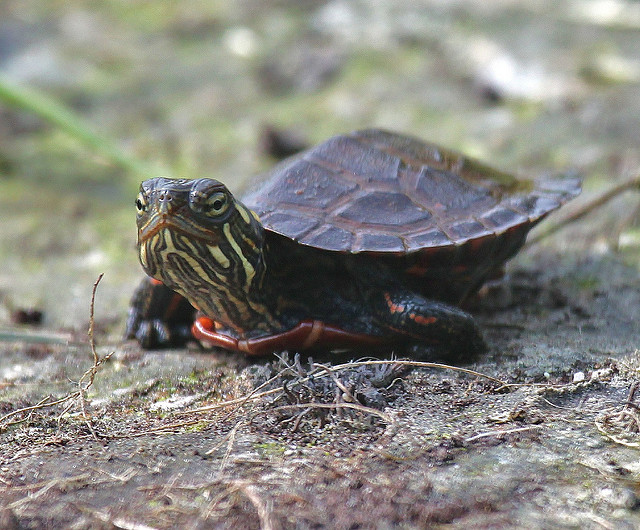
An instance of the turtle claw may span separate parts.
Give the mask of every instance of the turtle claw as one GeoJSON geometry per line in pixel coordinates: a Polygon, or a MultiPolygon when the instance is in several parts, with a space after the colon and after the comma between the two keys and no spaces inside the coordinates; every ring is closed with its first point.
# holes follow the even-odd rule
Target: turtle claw
{"type": "Polygon", "coordinates": [[[171,344],[171,334],[167,326],[161,321],[157,319],[155,320],[140,322],[138,327],[134,334],[133,338],[137,339],[141,346],[146,349],[149,349],[165,347],[171,344]]]}
{"type": "Polygon", "coordinates": [[[191,328],[195,312],[192,306],[182,297],[159,282],[146,278],[141,283],[134,294],[130,305],[124,337],[137,340],[144,349],[155,349],[181,346],[192,339],[191,328]]]}
{"type": "Polygon", "coordinates": [[[138,341],[142,348],[149,349],[156,349],[181,346],[193,339],[192,333],[189,325],[181,324],[171,324],[159,319],[145,320],[141,319],[136,315],[131,314],[136,312],[132,308],[126,325],[125,338],[130,340],[134,339],[138,341]]]}
{"type": "Polygon", "coordinates": [[[136,327],[131,329],[127,328],[126,339],[136,339],[144,349],[156,349],[179,346],[182,346],[192,338],[190,330],[188,326],[175,326],[173,329],[160,319],[138,321],[136,327]]]}

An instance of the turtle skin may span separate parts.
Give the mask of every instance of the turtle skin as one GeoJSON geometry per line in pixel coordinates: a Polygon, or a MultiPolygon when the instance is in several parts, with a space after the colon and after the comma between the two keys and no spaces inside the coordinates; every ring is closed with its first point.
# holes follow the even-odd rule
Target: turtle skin
{"type": "MultiPolygon", "coordinates": [[[[252,253],[252,279],[242,294],[225,297],[216,286],[208,295],[183,281],[167,253],[151,256],[156,246],[143,244],[151,213],[139,212],[138,223],[142,265],[154,281],[145,280],[132,301],[126,334],[148,348],[182,344],[191,337],[186,329],[195,311],[170,292],[178,291],[205,314],[194,322],[195,337],[229,348],[257,355],[285,349],[353,349],[392,348],[419,345],[446,352],[481,352],[486,346],[472,317],[458,307],[488,280],[500,275],[506,261],[521,248],[531,227],[581,191],[578,177],[557,177],[534,180],[519,179],[441,147],[395,133],[374,129],[338,136],[280,163],[240,203],[222,184],[211,179],[184,180],[152,179],[141,184],[141,193],[150,210],[165,208],[170,197],[177,216],[186,217],[190,227],[202,224],[218,246],[214,258],[202,254],[198,259],[225,260],[240,271],[247,270],[244,252],[252,253]],[[201,200],[212,195],[228,197],[233,204],[217,222],[203,216],[190,202],[195,195],[201,200]],[[246,251],[239,248],[244,240],[252,240],[246,251]]],[[[179,247],[184,228],[170,236],[174,250],[179,247]]],[[[182,271],[194,258],[183,253],[182,271]]],[[[148,232],[156,234],[169,226],[170,221],[148,232]]],[[[186,253],[193,252],[193,243],[183,244],[186,253]]]]}

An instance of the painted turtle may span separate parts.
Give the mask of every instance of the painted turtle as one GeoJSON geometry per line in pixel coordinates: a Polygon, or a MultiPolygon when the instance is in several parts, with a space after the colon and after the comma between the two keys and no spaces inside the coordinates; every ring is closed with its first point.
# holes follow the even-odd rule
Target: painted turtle
{"type": "Polygon", "coordinates": [[[578,178],[552,178],[520,180],[448,150],[405,136],[381,130],[367,130],[334,137],[275,166],[266,179],[240,202],[218,180],[153,178],[142,183],[136,204],[140,263],[151,279],[145,280],[134,295],[127,325],[127,334],[149,348],[180,343],[192,336],[224,348],[254,354],[319,347],[327,350],[421,345],[463,355],[484,349],[483,339],[471,315],[456,307],[489,279],[499,276],[505,262],[522,247],[527,233],[541,219],[581,191],[578,178]],[[194,307],[201,313],[194,323],[194,307]]]}

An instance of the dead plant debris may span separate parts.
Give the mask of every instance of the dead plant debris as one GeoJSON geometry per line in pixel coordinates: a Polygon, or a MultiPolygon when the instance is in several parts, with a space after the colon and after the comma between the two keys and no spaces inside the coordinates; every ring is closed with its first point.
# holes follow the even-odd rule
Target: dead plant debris
{"type": "Polygon", "coordinates": [[[636,380],[630,386],[627,399],[622,405],[622,407],[612,407],[602,412],[595,420],[595,424],[599,432],[609,439],[618,444],[630,447],[640,447],[640,405],[636,401],[636,394],[640,386],[640,382],[636,380]]]}

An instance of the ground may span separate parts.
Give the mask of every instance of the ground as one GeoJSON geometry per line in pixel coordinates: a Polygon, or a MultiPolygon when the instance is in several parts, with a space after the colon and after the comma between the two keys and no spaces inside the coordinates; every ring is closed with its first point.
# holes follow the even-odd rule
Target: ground
{"type": "MultiPolygon", "coordinates": [[[[467,372],[435,366],[344,367],[349,359],[321,355],[250,360],[228,353],[190,348],[148,352],[120,339],[129,297],[141,274],[135,255],[134,200],[141,176],[31,113],[0,102],[0,207],[3,213],[0,240],[0,528],[70,528],[423,528],[427,526],[545,528],[635,528],[640,526],[640,418],[638,404],[640,295],[638,230],[632,219],[639,198],[630,193],[522,251],[509,265],[504,281],[485,290],[472,307],[490,347],[489,352],[459,365],[467,372]],[[95,302],[96,361],[87,337],[92,286],[103,271],[95,302]],[[44,312],[40,326],[16,322],[30,319],[20,309],[44,312]]],[[[162,174],[218,177],[238,191],[272,162],[259,141],[265,125],[294,132],[310,143],[357,127],[382,126],[454,147],[501,168],[524,174],[576,171],[585,177],[584,194],[534,231],[534,238],[605,190],[638,174],[637,132],[640,101],[640,11],[633,1],[394,2],[390,4],[340,1],[136,4],[134,8],[74,0],[51,10],[49,2],[11,0],[0,5],[0,69],[2,79],[39,88],[78,112],[87,124],[162,174]]]]}

